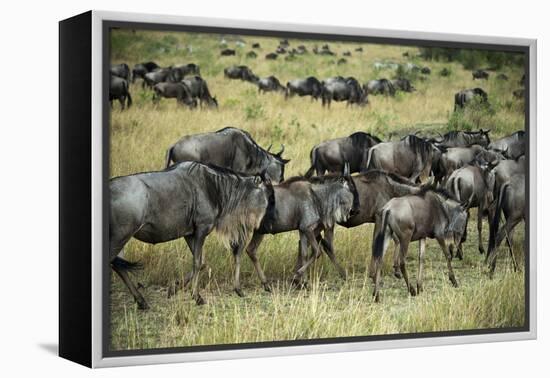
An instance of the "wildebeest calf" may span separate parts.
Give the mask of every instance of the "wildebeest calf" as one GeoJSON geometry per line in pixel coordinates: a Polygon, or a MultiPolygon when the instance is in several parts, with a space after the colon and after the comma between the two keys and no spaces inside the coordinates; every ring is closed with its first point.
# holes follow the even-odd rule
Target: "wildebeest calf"
{"type": "Polygon", "coordinates": [[[126,100],[128,109],[132,104],[132,98],[130,94],[129,89],[128,82],[124,79],[117,76],[111,75],[110,79],[109,96],[109,100],[112,108],[113,100],[118,99],[121,105],[121,108],[124,109],[125,107],[125,102],[126,100]]]}
{"type": "Polygon", "coordinates": [[[192,97],[190,89],[184,83],[180,82],[180,83],[163,82],[154,85],[153,89],[155,93],[153,99],[153,103],[158,104],[161,98],[175,98],[179,104],[183,105],[187,105],[190,109],[196,108],[197,104],[196,99],[192,97]]]}

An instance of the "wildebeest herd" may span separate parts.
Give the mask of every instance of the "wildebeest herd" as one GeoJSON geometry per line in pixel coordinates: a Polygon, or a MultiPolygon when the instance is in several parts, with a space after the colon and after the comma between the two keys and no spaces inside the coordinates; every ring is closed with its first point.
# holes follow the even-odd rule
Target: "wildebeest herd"
{"type": "MultiPolygon", "coordinates": [[[[359,131],[347,136],[322,142],[311,149],[310,169],[302,176],[285,178],[285,166],[291,161],[283,157],[284,146],[276,153],[259,145],[247,131],[227,126],[215,132],[187,135],[167,148],[164,170],[112,178],[110,182],[110,265],[126,285],[142,310],[148,308],[148,304],[127,273],[140,265],[129,262],[119,255],[131,237],[153,244],[184,238],[193,256],[192,269],[174,290],[190,285],[193,298],[198,305],[205,302],[198,289],[199,273],[205,262],[202,250],[206,238],[214,231],[232,253],[235,261],[234,290],[240,296],[244,295],[240,283],[240,260],[243,250],[249,256],[265,290],[270,291],[271,286],[257,258],[257,252],[265,235],[299,231],[299,241],[293,281],[298,288],[306,285],[304,275],[311,264],[325,252],[343,279],[347,270],[338,262],[334,244],[336,226],[350,228],[374,222],[372,257],[368,272],[374,283],[374,298],[379,300],[382,259],[391,239],[395,242],[393,261],[395,276],[403,278],[411,295],[422,291],[423,264],[426,239],[436,239],[446,259],[449,279],[454,286],[458,285],[451,263],[453,257],[463,258],[462,245],[467,237],[466,228],[471,208],[477,208],[480,253],[485,253],[490,275],[495,269],[498,246],[505,240],[511,252],[514,229],[525,216],[525,133],[520,131],[491,142],[489,130],[455,131],[437,136],[406,135],[398,141],[383,141],[378,137],[359,131]],[[419,268],[416,288],[409,280],[405,263],[410,241],[420,241],[419,268]],[[490,227],[489,240],[482,240],[482,217],[487,217],[490,227]]],[[[250,75],[231,71],[227,75],[250,75]]]]}

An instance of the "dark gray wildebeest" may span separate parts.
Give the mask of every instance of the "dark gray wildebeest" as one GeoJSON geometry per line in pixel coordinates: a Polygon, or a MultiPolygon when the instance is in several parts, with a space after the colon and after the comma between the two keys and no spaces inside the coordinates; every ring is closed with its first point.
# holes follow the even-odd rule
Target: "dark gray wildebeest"
{"type": "Polygon", "coordinates": [[[233,49],[222,49],[220,53],[221,56],[232,56],[236,55],[236,51],[233,49]]]}
{"type": "Polygon", "coordinates": [[[422,67],[420,72],[425,75],[427,75],[431,74],[431,69],[429,67],[425,66],[426,67],[422,67]]]}
{"type": "Polygon", "coordinates": [[[257,83],[258,87],[258,92],[268,92],[275,91],[282,92],[286,93],[286,89],[275,76],[270,76],[268,77],[259,79],[257,83]]]}
{"type": "Polygon", "coordinates": [[[257,53],[251,50],[246,53],[246,57],[249,58],[257,58],[257,53]]]}
{"type": "Polygon", "coordinates": [[[447,148],[456,147],[466,147],[474,145],[479,145],[483,147],[487,147],[491,143],[489,135],[490,131],[489,129],[485,130],[481,129],[478,131],[451,131],[438,138],[430,139],[438,146],[442,146],[447,148]]]}
{"type": "MultiPolygon", "coordinates": [[[[453,194],[456,199],[463,202],[467,201],[468,205],[467,209],[469,214],[470,208],[477,208],[478,251],[482,254],[485,252],[483,245],[482,233],[483,223],[483,216],[489,215],[489,207],[493,200],[493,194],[492,190],[494,183],[489,174],[495,163],[489,163],[476,160],[473,164],[470,164],[456,170],[451,174],[446,184],[446,189],[453,194]]],[[[463,239],[457,245],[457,257],[462,260],[463,257],[462,243],[467,238],[464,232],[463,239]]]]}
{"type": "Polygon", "coordinates": [[[257,49],[261,48],[260,43],[253,43],[252,46],[252,48],[257,49]]]}
{"type": "Polygon", "coordinates": [[[363,48],[362,47],[358,47],[354,49],[356,50],[354,51],[359,52],[363,52],[363,48]]]}
{"type": "Polygon", "coordinates": [[[472,74],[473,80],[478,79],[483,79],[488,80],[489,76],[489,73],[483,70],[479,69],[472,72],[472,74]]]}
{"type": "Polygon", "coordinates": [[[525,199],[525,174],[516,174],[507,182],[500,187],[499,194],[496,200],[496,207],[490,228],[488,252],[486,262],[489,264],[491,277],[496,267],[497,250],[504,238],[506,237],[514,265],[514,269],[517,269],[513,253],[513,235],[514,229],[522,220],[525,221],[526,200],[525,199]],[[499,225],[502,212],[504,214],[505,222],[504,226],[499,231],[499,225]]]}
{"type": "Polygon", "coordinates": [[[278,58],[278,54],[274,52],[266,54],[265,59],[270,60],[276,60],[278,58]]]}
{"type": "Polygon", "coordinates": [[[376,95],[381,94],[385,95],[394,96],[396,92],[395,88],[391,81],[383,78],[384,79],[372,80],[368,81],[364,86],[364,91],[371,95],[376,95]]]}
{"type": "Polygon", "coordinates": [[[288,82],[286,86],[287,89],[286,94],[287,98],[292,96],[297,95],[301,97],[306,96],[311,96],[312,100],[316,100],[321,97],[322,91],[322,87],[321,83],[317,78],[313,77],[309,77],[305,79],[296,79],[288,82]]]}
{"type": "Polygon", "coordinates": [[[345,56],[351,57],[352,55],[353,54],[349,51],[346,51],[342,54],[345,56]]]}
{"type": "Polygon", "coordinates": [[[435,177],[436,183],[445,183],[450,175],[456,170],[472,162],[476,159],[480,159],[490,163],[496,163],[499,161],[504,159],[504,156],[499,152],[487,150],[481,146],[477,145],[473,145],[468,147],[454,147],[448,148],[440,147],[442,153],[437,165],[433,167],[433,172],[435,177]]]}
{"type": "Polygon", "coordinates": [[[245,81],[253,82],[257,82],[258,78],[252,71],[250,68],[244,65],[239,66],[234,66],[228,67],[224,69],[224,77],[231,79],[239,79],[245,81]]]}
{"type": "Polygon", "coordinates": [[[368,102],[368,98],[366,93],[355,78],[351,77],[346,78],[340,77],[335,77],[324,80],[321,84],[321,91],[322,105],[330,108],[331,101],[347,101],[347,106],[354,104],[361,106],[365,106],[368,102]]]}
{"type": "Polygon", "coordinates": [[[188,75],[193,75],[200,76],[200,70],[199,66],[193,63],[188,63],[190,64],[185,64],[177,66],[172,67],[172,74],[171,72],[172,77],[175,82],[181,81],[188,75]]]}
{"type": "Polygon", "coordinates": [[[279,46],[283,47],[284,48],[290,47],[288,46],[290,45],[288,39],[284,39],[280,41],[279,46]]]}
{"type": "Polygon", "coordinates": [[[132,72],[132,83],[134,83],[137,78],[139,78],[144,79],[145,75],[146,74],[160,68],[155,62],[149,61],[151,62],[145,62],[136,64],[133,69],[132,72]]]}
{"type": "Polygon", "coordinates": [[[110,70],[111,75],[114,76],[125,79],[129,83],[131,79],[131,75],[129,67],[126,63],[120,63],[122,64],[115,65],[111,65],[110,70]]]}
{"type": "Polygon", "coordinates": [[[279,46],[277,47],[275,52],[278,54],[286,54],[287,52],[287,50],[283,47],[281,46],[279,46]]]}
{"type": "Polygon", "coordinates": [[[437,163],[441,153],[439,149],[432,143],[414,135],[410,135],[403,137],[400,141],[384,142],[380,143],[370,148],[368,152],[366,170],[372,169],[383,170],[397,174],[408,179],[413,182],[426,182],[431,172],[433,163],[437,163]]]}
{"type": "Polygon", "coordinates": [[[186,85],[190,92],[192,98],[198,99],[201,107],[205,104],[207,106],[213,108],[218,108],[218,102],[216,98],[211,95],[207,85],[206,81],[199,76],[194,76],[183,79],[181,82],[186,85]]]}
{"type": "Polygon", "coordinates": [[[525,175],[525,155],[522,155],[515,159],[508,159],[500,161],[497,166],[492,169],[491,174],[491,181],[494,182],[493,190],[494,198],[497,199],[501,188],[503,184],[509,181],[516,175],[525,175]]]}
{"type": "Polygon", "coordinates": [[[512,93],[515,98],[520,99],[524,99],[525,97],[525,89],[517,89],[519,90],[514,90],[513,93],[512,93]]]}
{"type": "Polygon", "coordinates": [[[215,229],[225,243],[231,247],[235,260],[235,286],[237,290],[240,261],[240,255],[250,236],[260,225],[269,204],[273,205],[271,185],[264,181],[258,176],[244,176],[224,169],[195,162],[184,162],[163,171],[137,174],[110,179],[110,219],[109,226],[110,248],[110,263],[113,270],[119,275],[134,297],[140,309],[148,308],[146,301],[131,281],[126,271],[136,267],[135,263],[130,263],[118,256],[127,242],[133,237],[143,242],[154,244],[170,241],[184,237],[193,255],[192,271],[187,275],[187,280],[192,282],[192,297],[199,305],[205,303],[199,293],[198,286],[199,272],[203,263],[202,250],[205,239],[215,229]]]}
{"type": "Polygon", "coordinates": [[[505,74],[501,73],[496,76],[496,78],[499,80],[504,81],[508,81],[509,79],[509,77],[505,74]]]}
{"type": "Polygon", "coordinates": [[[132,99],[129,90],[129,86],[127,81],[117,76],[112,75],[110,76],[109,99],[112,108],[113,104],[113,100],[117,100],[121,103],[121,108],[124,109],[125,107],[125,102],[126,100],[128,109],[132,104],[132,99]]]}
{"type": "Polygon", "coordinates": [[[488,95],[483,89],[479,88],[469,89],[463,90],[455,94],[454,105],[454,111],[465,108],[468,103],[477,98],[481,104],[488,104],[488,95]]]}
{"type": "Polygon", "coordinates": [[[492,142],[488,144],[488,149],[496,151],[501,153],[505,156],[510,159],[515,159],[520,156],[525,154],[525,132],[522,130],[520,130],[510,135],[492,142]]]}
{"type": "Polygon", "coordinates": [[[185,136],[168,149],[166,156],[166,168],[173,162],[177,163],[183,161],[196,161],[211,164],[250,175],[259,174],[265,171],[265,176],[275,183],[284,181],[284,167],[291,160],[283,159],[284,145],[279,153],[273,154],[259,146],[246,131],[231,127],[227,127],[214,132],[185,136]]]}
{"type": "Polygon", "coordinates": [[[296,54],[301,55],[302,55],[308,52],[308,51],[305,45],[300,45],[297,47],[297,51],[296,54]]]}
{"type": "Polygon", "coordinates": [[[196,108],[197,104],[196,100],[192,95],[189,87],[182,82],[178,83],[166,82],[162,82],[154,85],[153,89],[155,93],[153,97],[153,103],[158,104],[161,98],[175,98],[178,104],[187,106],[191,109],[196,108]]]}
{"type": "Polygon", "coordinates": [[[408,79],[401,78],[397,78],[399,79],[393,80],[391,82],[394,87],[396,91],[411,92],[416,91],[416,88],[412,85],[408,79]]]}
{"type": "Polygon", "coordinates": [[[315,173],[319,176],[324,175],[327,171],[331,173],[341,172],[346,162],[349,163],[351,173],[359,172],[365,169],[367,161],[368,151],[371,147],[382,142],[379,138],[370,134],[362,132],[356,132],[346,137],[333,139],[325,141],[313,147],[310,153],[311,165],[304,177],[310,177],[315,173]]]}
{"type": "Polygon", "coordinates": [[[452,258],[448,243],[458,243],[461,239],[467,224],[467,204],[462,204],[454,199],[450,194],[443,190],[426,187],[417,194],[394,198],[388,201],[377,215],[373,239],[373,249],[370,269],[374,283],[373,295],[377,303],[379,299],[379,290],[383,256],[388,246],[390,239],[394,240],[400,247],[399,260],[400,270],[409,292],[413,296],[423,291],[423,264],[426,239],[437,239],[447,261],[449,279],[454,287],[459,287],[452,267],[452,258]],[[409,280],[406,268],[406,257],[408,252],[409,242],[419,240],[419,264],[416,290],[409,280]]]}
{"type": "MultiPolygon", "coordinates": [[[[307,178],[299,176],[291,178],[273,187],[274,193],[274,206],[271,212],[267,212],[260,226],[255,232],[249,245],[246,250],[254,265],[261,282],[266,290],[271,290],[256,256],[257,250],[265,234],[275,234],[298,230],[300,238],[298,255],[293,283],[301,285],[304,274],[311,263],[320,256],[319,241],[322,232],[332,234],[336,223],[345,221],[359,209],[359,199],[352,179],[349,173],[349,168],[346,164],[343,175],[330,175],[318,177],[307,178]],[[313,250],[313,254],[308,260],[307,256],[308,244],[313,250]]],[[[341,276],[345,278],[345,270],[337,263],[333,250],[326,251],[341,276]]]]}
{"type": "Polygon", "coordinates": [[[158,69],[154,71],[146,73],[144,77],[144,82],[147,87],[152,88],[156,85],[155,84],[166,82],[176,82],[172,75],[172,69],[173,68],[169,67],[158,69]]]}

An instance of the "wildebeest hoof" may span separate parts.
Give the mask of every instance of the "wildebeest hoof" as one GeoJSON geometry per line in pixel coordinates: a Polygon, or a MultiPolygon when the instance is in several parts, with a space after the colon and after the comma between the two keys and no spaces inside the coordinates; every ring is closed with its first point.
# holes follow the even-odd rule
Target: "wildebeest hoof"
{"type": "Polygon", "coordinates": [[[307,282],[298,279],[294,279],[292,282],[293,287],[298,290],[305,289],[307,289],[307,282]]]}
{"type": "Polygon", "coordinates": [[[485,254],[484,248],[482,246],[478,246],[480,247],[478,248],[480,253],[481,254],[485,254]]]}
{"type": "Polygon", "coordinates": [[[423,292],[423,288],[422,285],[417,284],[417,294],[421,294],[419,293],[423,292]]]}
{"type": "Polygon", "coordinates": [[[206,300],[205,300],[201,297],[203,296],[197,295],[195,299],[197,305],[205,305],[207,303],[206,300]]]}
{"type": "Polygon", "coordinates": [[[235,288],[234,290],[236,294],[240,297],[245,297],[244,292],[239,288],[235,288]]]}
{"type": "Polygon", "coordinates": [[[271,293],[272,291],[271,285],[268,283],[264,283],[263,286],[265,291],[271,293]]]}
{"type": "Polygon", "coordinates": [[[137,289],[145,289],[145,287],[141,282],[137,282],[137,289]]]}
{"type": "Polygon", "coordinates": [[[412,285],[411,287],[410,285],[409,290],[411,296],[416,296],[417,293],[414,287],[412,285]]]}
{"type": "Polygon", "coordinates": [[[394,276],[399,279],[403,278],[402,277],[402,275],[400,271],[396,270],[394,270],[394,276]]]}
{"type": "Polygon", "coordinates": [[[145,300],[141,300],[137,302],[138,308],[138,309],[143,310],[148,310],[149,308],[149,306],[145,300]]]}

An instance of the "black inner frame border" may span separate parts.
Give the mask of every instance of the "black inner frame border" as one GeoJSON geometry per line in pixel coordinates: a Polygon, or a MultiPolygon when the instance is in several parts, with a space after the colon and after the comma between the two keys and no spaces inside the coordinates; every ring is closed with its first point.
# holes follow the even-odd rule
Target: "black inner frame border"
{"type": "MultiPolygon", "coordinates": [[[[103,239],[102,243],[103,261],[109,261],[109,182],[110,160],[110,107],[108,99],[110,56],[111,29],[129,29],[174,32],[186,32],[253,36],[328,41],[399,45],[404,46],[487,50],[520,53],[524,53],[525,89],[525,103],[526,165],[530,167],[530,76],[530,46],[482,43],[458,42],[406,38],[407,31],[403,31],[405,37],[401,38],[301,32],[222,27],[103,20],[102,25],[102,147],[102,183],[102,210],[103,239]]],[[[111,270],[105,266],[102,273],[102,357],[142,356],[148,355],[236,350],[347,343],[373,341],[398,340],[460,336],[495,334],[530,331],[530,253],[524,253],[524,292],[525,308],[524,325],[520,327],[492,328],[465,330],[424,332],[414,333],[342,337],[311,339],[272,341],[231,344],[204,345],[130,350],[110,350],[110,297],[109,293],[111,270]]],[[[526,176],[526,194],[528,202],[525,224],[525,251],[530,251],[531,246],[530,237],[530,168],[526,176]]]]}

